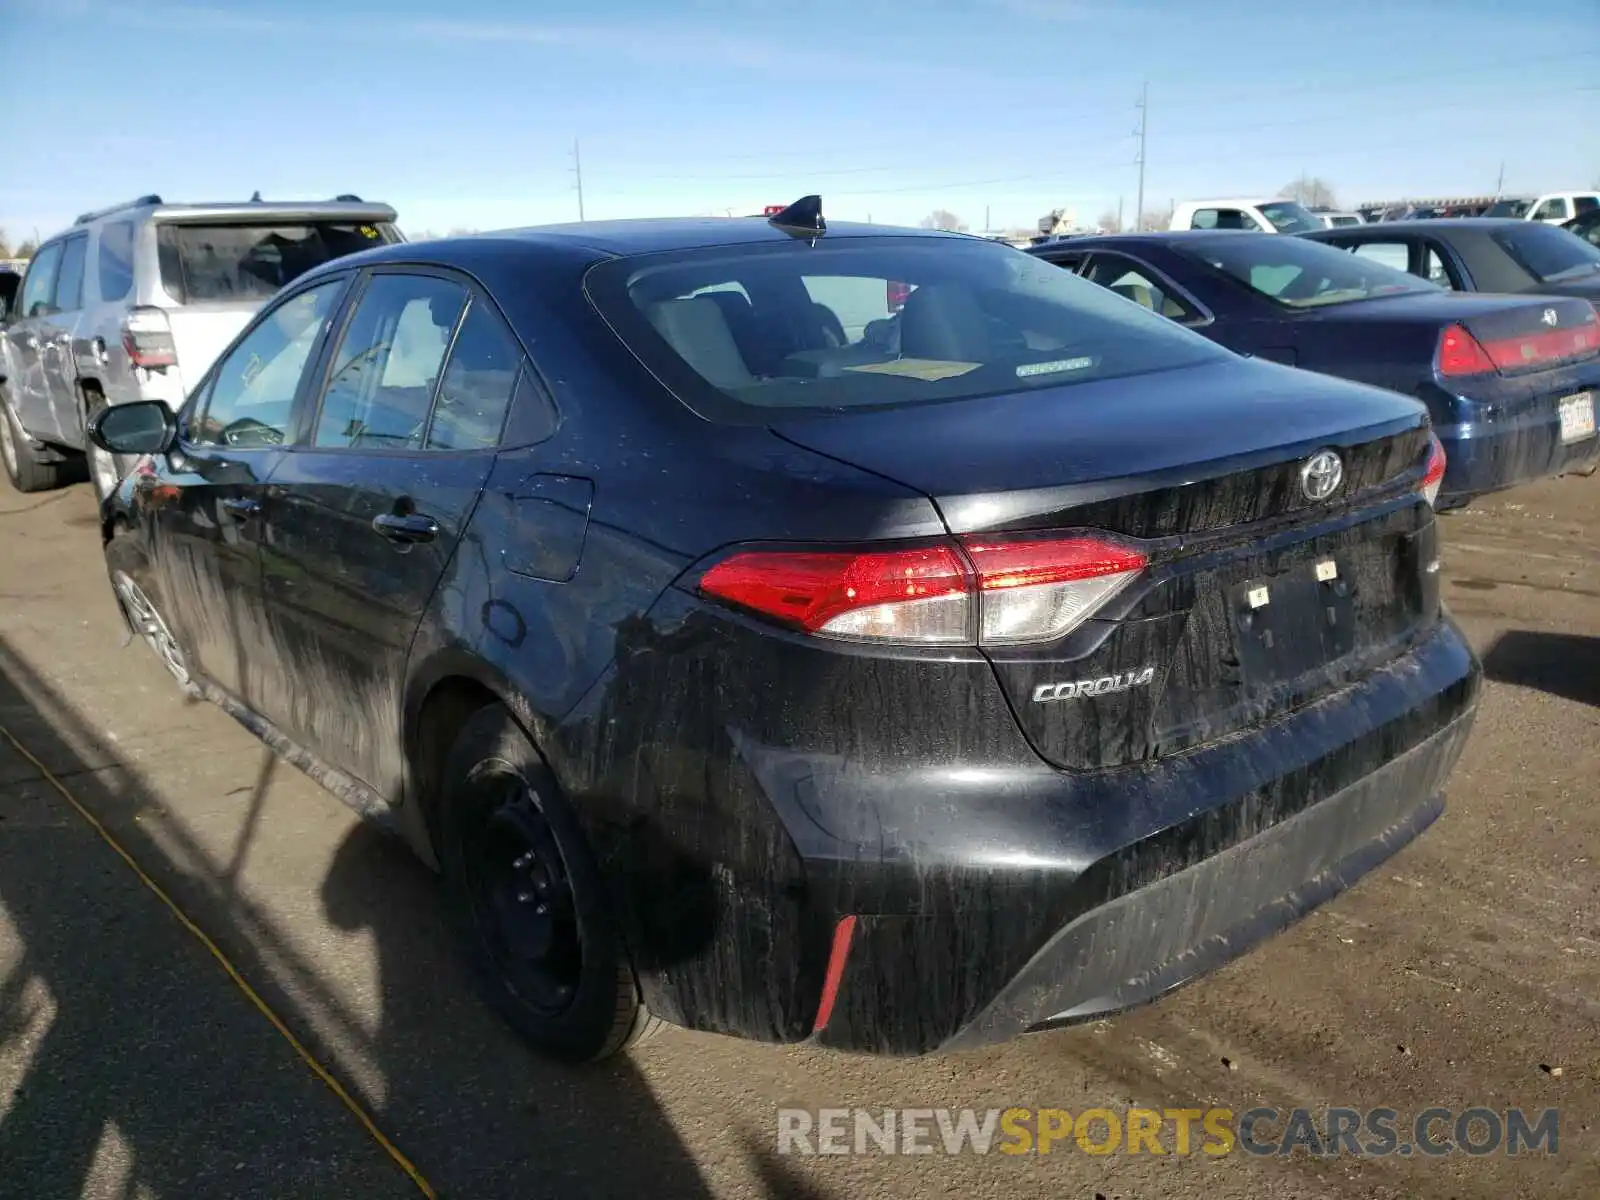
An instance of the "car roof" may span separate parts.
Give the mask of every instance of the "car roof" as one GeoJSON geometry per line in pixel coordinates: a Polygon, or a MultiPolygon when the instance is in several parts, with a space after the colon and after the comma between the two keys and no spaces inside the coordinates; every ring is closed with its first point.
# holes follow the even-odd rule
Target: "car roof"
{"type": "MultiPolygon", "coordinates": [[[[493,242],[506,249],[517,247],[585,253],[592,257],[623,257],[676,250],[809,240],[784,232],[760,217],[695,217],[687,218],[641,218],[545,225],[474,234],[419,243],[398,244],[364,253],[364,262],[395,258],[475,256],[493,242]]],[[[817,240],[822,243],[865,237],[896,237],[988,242],[966,234],[849,222],[831,222],[817,240]]]]}
{"type": "Polygon", "coordinates": [[[1257,196],[1253,197],[1235,197],[1205,198],[1178,202],[1178,207],[1189,206],[1228,205],[1253,207],[1273,203],[1299,203],[1289,198],[1280,196],[1257,196]]]}
{"type": "Polygon", "coordinates": [[[1052,249],[1082,247],[1089,243],[1108,243],[1122,245],[1164,244],[1187,241],[1200,241],[1217,238],[1251,237],[1280,238],[1288,235],[1253,230],[1211,229],[1186,229],[1182,230],[1162,230],[1099,234],[1085,234],[1060,243],[1049,243],[1028,247],[1027,251],[1034,254],[1052,249]]]}
{"type": "MultiPolygon", "coordinates": [[[[1485,232],[1512,227],[1526,226],[1533,223],[1515,218],[1463,217],[1459,218],[1431,218],[1401,221],[1372,223],[1359,227],[1363,232],[1370,230],[1403,232],[1414,230],[1440,231],[1453,230],[1469,230],[1485,232]]],[[[1332,230],[1310,231],[1313,236],[1333,232],[1332,230]]],[[[1355,227],[1347,227],[1339,232],[1347,234],[1355,227]]]]}

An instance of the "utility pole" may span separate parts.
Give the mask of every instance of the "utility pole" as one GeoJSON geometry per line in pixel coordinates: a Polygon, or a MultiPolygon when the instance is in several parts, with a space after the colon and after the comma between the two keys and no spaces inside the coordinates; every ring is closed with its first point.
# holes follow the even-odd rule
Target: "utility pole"
{"type": "Polygon", "coordinates": [[[1116,232],[1120,233],[1125,232],[1124,219],[1124,197],[1119,194],[1118,203],[1116,232]]]}
{"type": "Polygon", "coordinates": [[[1504,161],[1502,160],[1500,164],[1497,180],[1494,199],[1498,201],[1501,196],[1503,188],[1504,172],[1504,161]]]}
{"type": "Polygon", "coordinates": [[[573,148],[573,158],[574,162],[573,169],[575,175],[579,217],[580,222],[585,219],[584,212],[583,184],[582,179],[579,141],[575,137],[573,148]]]}
{"type": "Polygon", "coordinates": [[[990,234],[992,228],[990,220],[990,206],[986,204],[985,210],[984,235],[990,234]]]}
{"type": "Polygon", "coordinates": [[[1139,141],[1139,147],[1137,160],[1138,170],[1138,186],[1135,222],[1135,231],[1142,229],[1145,178],[1146,140],[1148,117],[1148,82],[1143,85],[1137,106],[1139,113],[1139,125],[1136,131],[1139,141]]]}

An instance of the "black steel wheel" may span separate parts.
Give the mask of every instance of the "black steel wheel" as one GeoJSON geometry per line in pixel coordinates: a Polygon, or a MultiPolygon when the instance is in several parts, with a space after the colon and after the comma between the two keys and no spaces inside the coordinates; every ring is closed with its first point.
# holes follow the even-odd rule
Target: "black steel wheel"
{"type": "Polygon", "coordinates": [[[599,873],[582,831],[539,755],[506,709],[492,704],[466,720],[441,771],[437,826],[447,908],[463,948],[491,1003],[538,1051],[561,1061],[582,1062],[608,1057],[660,1027],[643,1006],[599,873]]]}

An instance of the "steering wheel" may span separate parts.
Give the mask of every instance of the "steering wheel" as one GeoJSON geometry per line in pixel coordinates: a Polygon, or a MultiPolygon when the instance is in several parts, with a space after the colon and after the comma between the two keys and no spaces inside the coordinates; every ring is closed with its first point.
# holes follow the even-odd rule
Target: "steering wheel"
{"type": "Polygon", "coordinates": [[[284,436],[282,431],[270,425],[252,418],[244,417],[231,423],[222,430],[225,442],[230,446],[242,447],[257,446],[275,446],[282,445],[284,436]]]}

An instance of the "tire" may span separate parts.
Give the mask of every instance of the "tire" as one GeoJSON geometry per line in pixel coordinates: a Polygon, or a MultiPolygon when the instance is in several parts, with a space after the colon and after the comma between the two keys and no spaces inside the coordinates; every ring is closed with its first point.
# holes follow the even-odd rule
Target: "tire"
{"type": "Polygon", "coordinates": [[[644,1006],[595,860],[579,825],[536,750],[503,705],[484,706],[465,722],[446,758],[436,799],[445,908],[469,963],[493,1008],[538,1052],[554,1060],[575,1064],[603,1059],[656,1032],[662,1024],[644,1006]]]}
{"type": "Polygon", "coordinates": [[[67,464],[41,461],[29,444],[28,439],[4,398],[0,394],[0,462],[13,486],[21,493],[31,493],[58,488],[63,482],[63,469],[67,464]]]}
{"type": "Polygon", "coordinates": [[[111,576],[114,592],[128,620],[129,625],[147,644],[173,677],[182,692],[187,696],[198,697],[201,692],[193,677],[186,654],[154,604],[126,570],[114,569],[111,576]]]}
{"type": "MultiPolygon", "coordinates": [[[[111,454],[94,444],[86,435],[84,448],[88,477],[97,498],[102,503],[112,494],[136,461],[133,456],[111,454]]],[[[90,420],[107,404],[104,397],[97,387],[85,386],[83,390],[84,427],[86,431],[90,420]]]]}

